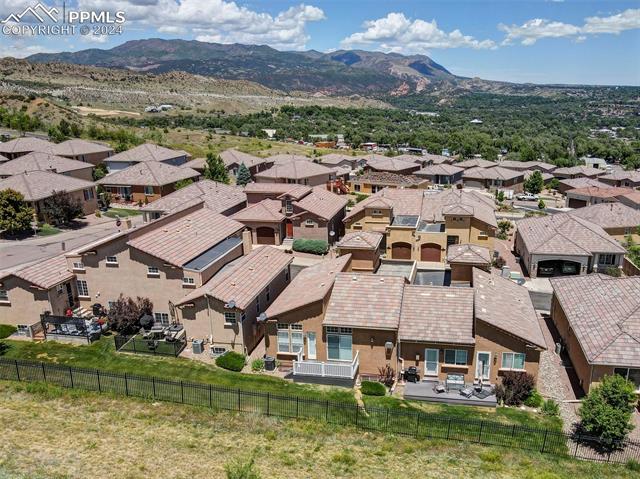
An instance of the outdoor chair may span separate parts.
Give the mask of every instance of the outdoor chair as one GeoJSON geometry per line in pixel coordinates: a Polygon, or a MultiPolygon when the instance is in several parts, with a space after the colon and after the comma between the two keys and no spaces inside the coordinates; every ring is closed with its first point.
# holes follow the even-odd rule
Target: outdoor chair
{"type": "Polygon", "coordinates": [[[433,390],[434,392],[438,394],[447,392],[447,387],[441,382],[434,385],[433,390]]]}
{"type": "Polygon", "coordinates": [[[471,387],[465,387],[460,390],[460,395],[465,396],[463,397],[470,398],[474,393],[474,389],[471,387]]]}
{"type": "Polygon", "coordinates": [[[459,390],[464,388],[465,384],[464,383],[464,376],[460,374],[448,374],[446,381],[447,390],[451,389],[455,389],[459,390]]]}

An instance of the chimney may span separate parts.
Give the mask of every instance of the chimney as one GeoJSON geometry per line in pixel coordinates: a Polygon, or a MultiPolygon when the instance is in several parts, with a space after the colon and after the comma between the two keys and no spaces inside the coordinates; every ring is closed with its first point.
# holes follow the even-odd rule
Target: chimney
{"type": "Polygon", "coordinates": [[[252,234],[250,230],[246,229],[242,231],[243,255],[244,254],[245,255],[249,254],[252,250],[252,234]]]}

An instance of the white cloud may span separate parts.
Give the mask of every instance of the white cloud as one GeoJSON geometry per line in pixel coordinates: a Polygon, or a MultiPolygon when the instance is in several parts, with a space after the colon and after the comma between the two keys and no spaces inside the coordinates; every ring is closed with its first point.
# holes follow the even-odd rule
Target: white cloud
{"type": "Polygon", "coordinates": [[[585,41],[587,35],[604,34],[618,34],[624,31],[640,28],[640,9],[628,9],[620,13],[605,17],[587,17],[583,26],[579,26],[556,21],[552,21],[538,18],[530,20],[521,25],[507,25],[501,24],[497,27],[507,34],[502,44],[507,45],[519,42],[523,45],[534,45],[539,39],[550,38],[572,37],[577,42],[585,41]]]}
{"type": "Polygon", "coordinates": [[[386,17],[368,21],[363,24],[364,31],[354,33],[341,41],[342,48],[352,48],[358,46],[369,46],[374,45],[383,50],[392,52],[419,53],[424,53],[431,49],[465,48],[482,49],[492,49],[497,47],[493,40],[478,40],[471,36],[465,35],[458,29],[448,33],[440,29],[434,19],[430,22],[419,19],[411,20],[402,13],[389,13],[386,17]]]}

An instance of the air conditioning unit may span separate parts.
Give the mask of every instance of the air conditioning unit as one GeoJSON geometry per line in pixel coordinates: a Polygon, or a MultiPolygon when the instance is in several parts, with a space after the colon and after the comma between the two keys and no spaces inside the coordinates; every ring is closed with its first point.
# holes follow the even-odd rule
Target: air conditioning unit
{"type": "Polygon", "coordinates": [[[192,352],[195,354],[202,354],[204,351],[204,340],[200,339],[196,340],[192,340],[192,352]]]}

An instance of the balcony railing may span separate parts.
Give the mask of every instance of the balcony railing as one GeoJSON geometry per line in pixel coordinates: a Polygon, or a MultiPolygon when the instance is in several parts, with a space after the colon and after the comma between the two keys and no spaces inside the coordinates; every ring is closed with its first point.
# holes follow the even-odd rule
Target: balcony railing
{"type": "Polygon", "coordinates": [[[293,362],[293,374],[303,376],[328,377],[354,379],[357,375],[359,364],[359,352],[357,351],[353,359],[350,363],[344,362],[339,362],[327,361],[327,362],[312,360],[303,360],[303,353],[302,350],[297,353],[297,358],[293,362]]]}

